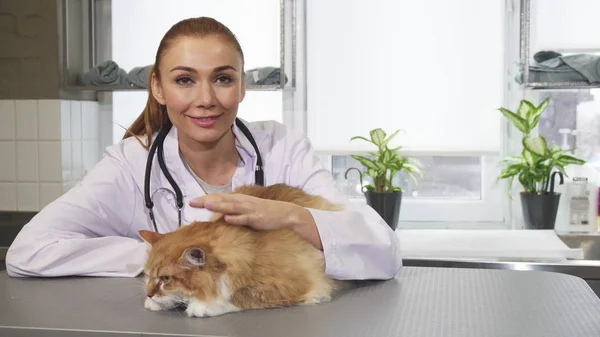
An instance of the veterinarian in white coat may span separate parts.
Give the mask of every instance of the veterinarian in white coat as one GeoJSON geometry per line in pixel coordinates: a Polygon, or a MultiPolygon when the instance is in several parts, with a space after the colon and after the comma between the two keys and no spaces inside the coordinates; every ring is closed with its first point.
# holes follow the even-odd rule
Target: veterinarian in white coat
{"type": "MultiPolygon", "coordinates": [[[[248,139],[234,122],[239,104],[244,98],[243,55],[235,37],[218,22],[206,20],[177,24],[166,34],[159,47],[149,82],[148,106],[129,130],[140,138],[129,137],[117,144],[107,148],[102,159],[76,186],[43,209],[22,229],[9,249],[6,257],[7,271],[11,276],[38,276],[49,277],[70,275],[132,277],[141,274],[149,246],[138,235],[139,230],[153,230],[144,198],[144,180],[149,150],[139,142],[147,135],[155,137],[161,125],[168,121],[173,124],[164,141],[164,163],[183,194],[182,225],[198,220],[207,220],[214,210],[231,216],[231,225],[246,225],[259,230],[288,226],[324,252],[327,274],[337,279],[388,279],[395,276],[402,265],[398,237],[375,211],[366,205],[350,203],[336,187],[331,174],[319,162],[307,137],[276,122],[245,123],[257,144],[264,163],[264,185],[285,183],[345,205],[345,210],[338,212],[305,209],[295,205],[250,197],[244,198],[221,193],[255,181],[256,152],[248,139]]],[[[158,231],[164,233],[178,229],[179,219],[173,189],[160,169],[155,155],[150,176],[150,187],[158,231]]]]}

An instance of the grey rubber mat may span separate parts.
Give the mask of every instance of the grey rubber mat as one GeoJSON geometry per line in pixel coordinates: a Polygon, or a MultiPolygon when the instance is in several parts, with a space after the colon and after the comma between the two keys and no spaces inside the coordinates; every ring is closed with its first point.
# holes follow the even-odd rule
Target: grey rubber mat
{"type": "Polygon", "coordinates": [[[143,287],[140,279],[79,278],[65,279],[10,279],[4,272],[0,272],[0,336],[115,336],[128,335],[211,336],[286,337],[307,336],[321,337],[386,336],[454,337],[521,336],[535,337],[600,336],[600,300],[583,280],[572,276],[547,272],[471,269],[404,267],[394,280],[366,282],[340,294],[330,303],[314,306],[249,311],[212,318],[189,318],[182,312],[150,312],[143,308],[143,287]]]}

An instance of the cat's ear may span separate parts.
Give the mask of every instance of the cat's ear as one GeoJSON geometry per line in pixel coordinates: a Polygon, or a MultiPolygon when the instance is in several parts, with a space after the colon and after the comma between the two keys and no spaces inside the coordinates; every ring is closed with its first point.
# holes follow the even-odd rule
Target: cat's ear
{"type": "Polygon", "coordinates": [[[153,245],[156,241],[162,237],[162,234],[153,231],[143,230],[138,231],[138,232],[140,236],[143,240],[151,245],[153,245]]]}
{"type": "Polygon", "coordinates": [[[186,266],[191,267],[199,267],[205,265],[205,251],[200,248],[195,247],[191,247],[186,249],[183,253],[180,259],[181,263],[186,266]]]}

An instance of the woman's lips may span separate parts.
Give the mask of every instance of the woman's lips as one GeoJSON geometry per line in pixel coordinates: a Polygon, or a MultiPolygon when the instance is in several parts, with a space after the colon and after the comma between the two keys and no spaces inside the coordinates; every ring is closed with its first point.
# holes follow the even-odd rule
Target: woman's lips
{"type": "Polygon", "coordinates": [[[220,115],[212,116],[201,116],[195,117],[187,115],[185,116],[192,120],[192,122],[201,127],[210,127],[214,125],[222,115],[221,113],[220,115]]]}

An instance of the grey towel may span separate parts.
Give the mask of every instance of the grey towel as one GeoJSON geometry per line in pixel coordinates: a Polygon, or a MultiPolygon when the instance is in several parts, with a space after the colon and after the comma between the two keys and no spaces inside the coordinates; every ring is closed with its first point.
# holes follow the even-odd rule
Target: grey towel
{"type": "MultiPolygon", "coordinates": [[[[600,56],[583,54],[574,54],[576,55],[558,56],[530,66],[530,82],[587,82],[591,84],[596,84],[600,83],[600,56]]],[[[516,79],[518,83],[522,83],[522,75],[518,75],[516,79]]]]}
{"type": "Polygon", "coordinates": [[[129,84],[126,78],[127,74],[125,70],[121,69],[115,61],[110,60],[102,63],[94,67],[84,74],[79,74],[78,76],[79,84],[87,86],[112,85],[124,85],[128,86],[129,84]]]}
{"type": "MultiPolygon", "coordinates": [[[[246,81],[248,85],[280,85],[280,68],[274,67],[261,67],[252,69],[246,71],[246,81]]],[[[285,83],[287,83],[288,79],[285,75],[285,83]]]]}
{"type": "Polygon", "coordinates": [[[147,88],[149,72],[152,66],[153,65],[148,65],[141,67],[135,67],[131,69],[127,75],[128,82],[135,86],[143,88],[147,88]]]}

